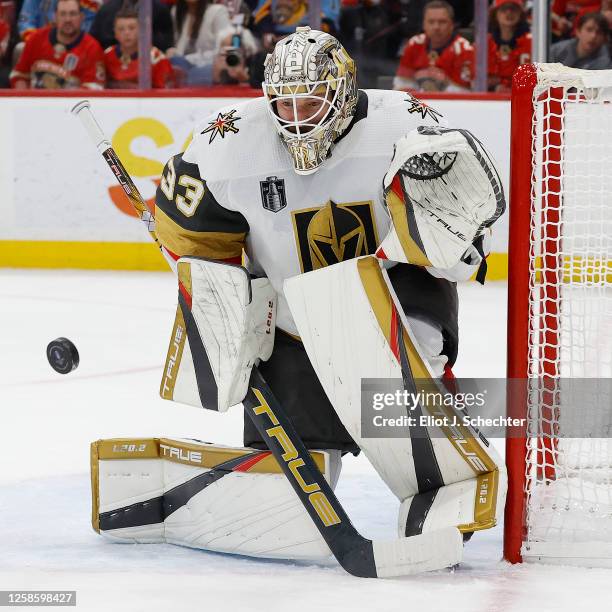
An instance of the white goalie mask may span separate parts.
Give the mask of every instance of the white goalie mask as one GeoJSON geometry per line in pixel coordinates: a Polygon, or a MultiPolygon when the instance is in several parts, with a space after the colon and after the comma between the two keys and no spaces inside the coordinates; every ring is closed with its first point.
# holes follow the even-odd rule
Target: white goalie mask
{"type": "Polygon", "coordinates": [[[304,175],[314,173],[327,157],[330,147],[349,125],[355,112],[357,97],[355,64],[341,44],[331,35],[305,27],[298,27],[295,32],[277,43],[273,52],[266,57],[263,90],[268,102],[268,108],[277,129],[291,156],[295,172],[304,175]]]}

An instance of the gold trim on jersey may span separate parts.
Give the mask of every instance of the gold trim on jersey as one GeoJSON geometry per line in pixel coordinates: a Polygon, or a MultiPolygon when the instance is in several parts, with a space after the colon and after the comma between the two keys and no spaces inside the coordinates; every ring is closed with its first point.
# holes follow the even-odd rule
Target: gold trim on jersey
{"type": "Polygon", "coordinates": [[[374,253],[378,244],[378,235],[372,200],[364,201],[337,203],[330,200],[323,206],[311,207],[292,212],[292,221],[301,272],[307,272],[357,257],[374,253]]]}
{"type": "Polygon", "coordinates": [[[246,232],[233,233],[224,232],[193,231],[182,228],[168,216],[158,207],[155,214],[156,220],[155,226],[157,236],[161,244],[175,254],[183,256],[205,257],[212,259],[227,259],[241,256],[246,238],[246,232]]]}

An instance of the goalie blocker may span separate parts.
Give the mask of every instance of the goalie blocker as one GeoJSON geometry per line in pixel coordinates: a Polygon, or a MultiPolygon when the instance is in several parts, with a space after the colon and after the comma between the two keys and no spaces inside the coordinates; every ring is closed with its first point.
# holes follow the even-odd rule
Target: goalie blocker
{"type": "Polygon", "coordinates": [[[274,343],[276,303],[276,293],[267,278],[251,279],[245,267],[199,258],[183,258],[178,261],[179,302],[160,389],[161,398],[222,412],[242,401],[246,394],[252,368],[256,360],[269,360],[274,343]]]}

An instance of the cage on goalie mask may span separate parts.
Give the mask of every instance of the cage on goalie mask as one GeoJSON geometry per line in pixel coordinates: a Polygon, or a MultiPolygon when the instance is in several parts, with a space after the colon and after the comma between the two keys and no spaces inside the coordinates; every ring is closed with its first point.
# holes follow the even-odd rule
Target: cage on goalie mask
{"type": "Polygon", "coordinates": [[[274,124],[290,154],[296,174],[309,174],[314,173],[326,158],[332,144],[347,128],[354,115],[357,100],[356,71],[354,62],[339,42],[331,35],[305,27],[298,27],[295,33],[278,42],[273,52],[266,57],[263,88],[274,124]],[[284,117],[280,117],[279,104],[284,104],[284,117]],[[308,116],[301,117],[303,109],[308,116]]]}

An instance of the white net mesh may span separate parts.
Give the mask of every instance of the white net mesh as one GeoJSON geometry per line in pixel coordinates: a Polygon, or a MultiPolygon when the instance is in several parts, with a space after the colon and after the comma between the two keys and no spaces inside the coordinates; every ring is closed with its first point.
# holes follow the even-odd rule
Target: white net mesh
{"type": "Polygon", "coordinates": [[[550,65],[538,67],[538,86],[534,89],[533,160],[531,211],[529,378],[535,382],[529,395],[526,479],[526,531],[522,557],[559,558],[567,561],[612,556],[612,398],[610,394],[612,364],[612,70],[594,74],[550,65]]]}

